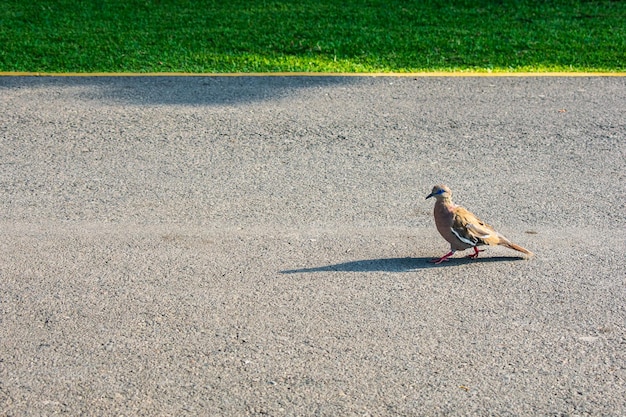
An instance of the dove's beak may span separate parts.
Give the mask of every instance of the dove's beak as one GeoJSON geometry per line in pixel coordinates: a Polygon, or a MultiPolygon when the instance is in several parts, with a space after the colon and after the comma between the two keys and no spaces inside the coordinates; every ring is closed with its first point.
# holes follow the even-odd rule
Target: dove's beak
{"type": "Polygon", "coordinates": [[[426,199],[428,199],[434,196],[433,195],[431,192],[427,197],[426,195],[426,199]]]}

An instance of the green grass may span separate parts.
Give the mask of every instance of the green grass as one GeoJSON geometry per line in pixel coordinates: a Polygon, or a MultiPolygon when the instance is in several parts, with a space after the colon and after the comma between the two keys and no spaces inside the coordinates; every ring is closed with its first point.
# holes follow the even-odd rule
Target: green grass
{"type": "Polygon", "coordinates": [[[491,1],[333,0],[230,0],[92,0],[2,0],[0,11],[0,71],[57,72],[191,72],[195,73],[304,71],[321,72],[504,71],[626,71],[626,1],[552,1],[510,0],[491,1]]]}

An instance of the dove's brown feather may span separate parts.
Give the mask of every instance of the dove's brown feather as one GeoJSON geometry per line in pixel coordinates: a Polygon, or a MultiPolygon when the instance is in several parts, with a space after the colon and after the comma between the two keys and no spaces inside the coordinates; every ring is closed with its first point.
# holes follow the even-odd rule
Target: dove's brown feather
{"type": "Polygon", "coordinates": [[[493,227],[479,219],[472,213],[463,207],[457,206],[454,212],[453,224],[452,225],[453,233],[462,241],[473,246],[482,245],[496,245],[500,243],[502,237],[493,227]]]}

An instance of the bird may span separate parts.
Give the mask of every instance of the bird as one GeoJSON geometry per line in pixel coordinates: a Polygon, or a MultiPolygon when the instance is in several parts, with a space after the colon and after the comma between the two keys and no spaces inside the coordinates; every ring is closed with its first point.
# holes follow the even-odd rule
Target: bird
{"type": "Polygon", "coordinates": [[[466,257],[474,260],[483,250],[479,250],[478,246],[491,245],[501,245],[523,253],[529,257],[533,256],[532,252],[510,241],[491,226],[478,218],[472,213],[463,207],[457,205],[452,202],[452,191],[445,185],[435,185],[426,199],[433,197],[437,200],[434,206],[434,216],[436,227],[443,238],[450,243],[451,251],[442,257],[430,261],[436,264],[446,261],[458,251],[462,251],[470,248],[474,248],[474,252],[466,257]]]}

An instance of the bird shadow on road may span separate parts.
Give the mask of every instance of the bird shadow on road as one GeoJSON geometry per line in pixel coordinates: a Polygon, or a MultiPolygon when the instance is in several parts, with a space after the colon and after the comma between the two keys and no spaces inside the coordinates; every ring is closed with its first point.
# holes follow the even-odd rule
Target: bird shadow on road
{"type": "Polygon", "coordinates": [[[279,271],[283,274],[325,272],[409,272],[424,269],[460,266],[475,263],[484,263],[507,262],[523,260],[523,258],[506,256],[508,257],[488,257],[475,259],[461,258],[454,258],[440,264],[435,264],[430,261],[434,258],[428,257],[414,257],[392,258],[370,259],[352,261],[316,267],[294,269],[279,271]]]}

